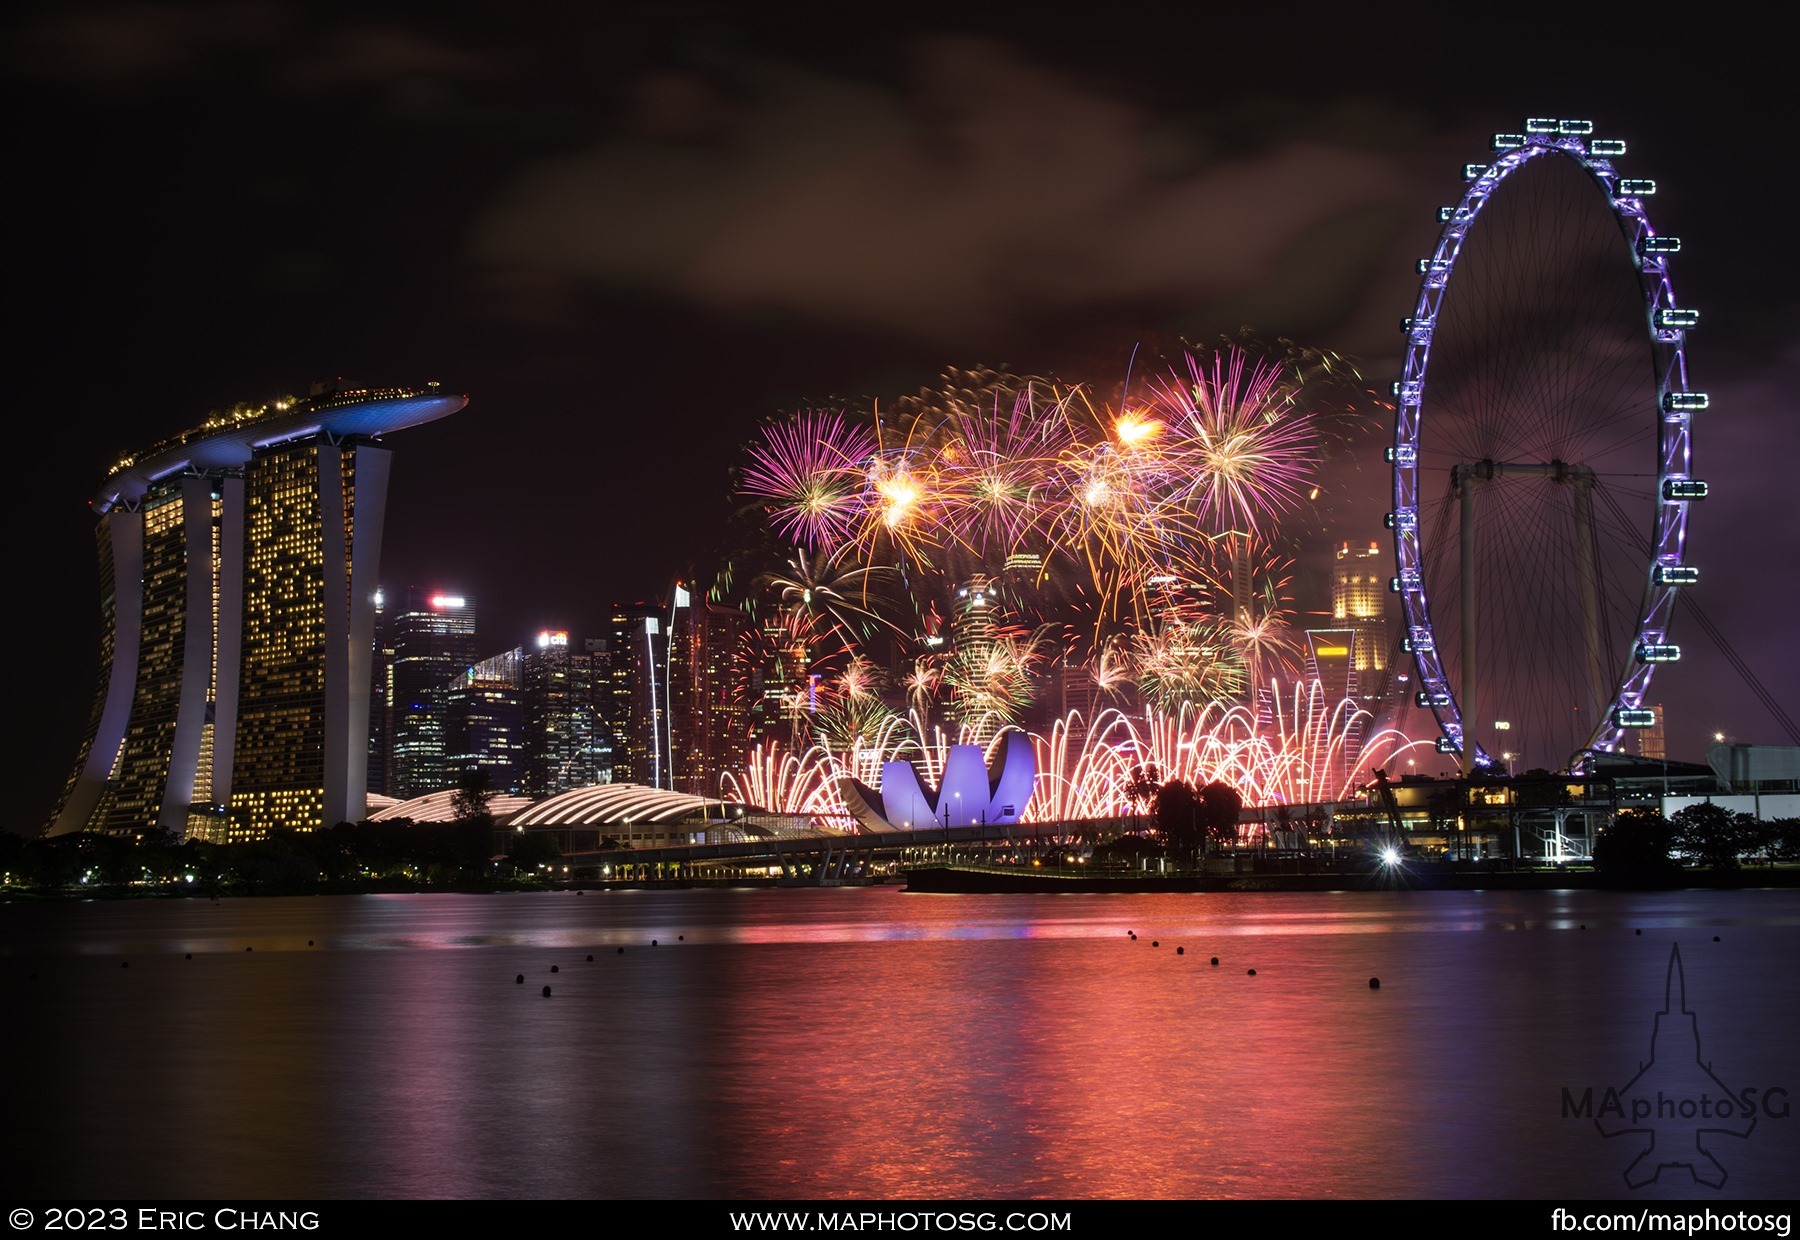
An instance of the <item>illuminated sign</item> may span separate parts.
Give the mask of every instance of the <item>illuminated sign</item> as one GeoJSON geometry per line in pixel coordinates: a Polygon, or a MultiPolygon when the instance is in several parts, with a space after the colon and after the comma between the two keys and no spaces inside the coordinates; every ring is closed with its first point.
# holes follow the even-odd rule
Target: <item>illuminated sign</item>
{"type": "Polygon", "coordinates": [[[463,596],[435,595],[430,599],[431,606],[436,609],[459,609],[465,607],[466,601],[463,596]]]}

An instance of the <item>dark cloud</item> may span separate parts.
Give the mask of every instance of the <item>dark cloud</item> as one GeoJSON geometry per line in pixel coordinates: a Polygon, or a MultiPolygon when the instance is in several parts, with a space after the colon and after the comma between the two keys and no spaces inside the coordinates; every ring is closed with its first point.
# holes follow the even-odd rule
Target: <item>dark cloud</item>
{"type": "Polygon", "coordinates": [[[1244,118],[1240,148],[1220,147],[1198,126],[1162,126],[1147,109],[992,41],[946,36],[918,40],[901,86],[773,62],[733,61],[710,80],[691,74],[650,78],[637,86],[631,125],[585,150],[522,167],[473,229],[470,258],[513,282],[645,292],[729,313],[764,313],[975,347],[1014,339],[1034,321],[1128,303],[1213,308],[1212,330],[1247,321],[1334,327],[1362,313],[1373,270],[1403,264],[1395,248],[1423,193],[1415,152],[1267,130],[1266,117],[1244,118]]]}
{"type": "Polygon", "coordinates": [[[213,56],[272,46],[287,31],[288,19],[281,5],[251,2],[210,5],[153,4],[75,5],[57,8],[24,20],[12,37],[11,67],[20,77],[66,88],[123,94],[149,85],[184,81],[213,56]]]}
{"type": "Polygon", "coordinates": [[[397,24],[370,23],[353,25],[331,32],[317,51],[300,57],[283,71],[282,84],[301,91],[327,90],[356,85],[404,86],[426,79],[485,78],[502,71],[500,59],[464,49],[397,24]]]}

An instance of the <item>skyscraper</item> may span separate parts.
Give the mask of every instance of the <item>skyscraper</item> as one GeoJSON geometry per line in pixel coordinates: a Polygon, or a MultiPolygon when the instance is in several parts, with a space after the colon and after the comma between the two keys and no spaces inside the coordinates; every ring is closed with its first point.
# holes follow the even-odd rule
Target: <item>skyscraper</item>
{"type": "Polygon", "coordinates": [[[611,780],[612,759],[606,744],[600,706],[611,687],[596,677],[596,660],[604,673],[605,660],[590,648],[575,649],[566,630],[540,631],[531,646],[520,651],[526,731],[523,791],[539,797],[611,780]]]}
{"type": "Polygon", "coordinates": [[[476,661],[476,610],[474,600],[463,594],[407,587],[404,605],[392,616],[391,633],[388,794],[404,800],[449,788],[456,779],[446,764],[445,711],[449,695],[476,661]]]}
{"type": "Polygon", "coordinates": [[[493,793],[518,793],[523,786],[527,755],[526,711],[521,682],[521,652],[516,648],[468,667],[445,693],[443,764],[448,786],[460,786],[470,776],[478,776],[480,788],[493,793]]]}
{"type": "Polygon", "coordinates": [[[1386,611],[1388,603],[1384,552],[1373,542],[1365,548],[1345,542],[1336,551],[1333,575],[1332,617],[1339,626],[1354,630],[1352,661],[1361,704],[1371,706],[1386,693],[1390,654],[1386,611]]]}
{"type": "Polygon", "coordinates": [[[117,463],[95,497],[103,622],[100,681],[80,753],[48,832],[155,828],[218,839],[253,838],[276,828],[309,829],[362,816],[365,804],[375,592],[390,454],[377,437],[456,412],[467,399],[430,388],[342,391],[319,384],[309,397],[236,407],[117,463]]]}
{"type": "Polygon", "coordinates": [[[666,624],[657,605],[640,602],[614,605],[608,640],[611,709],[606,722],[612,735],[613,781],[668,788],[670,779],[668,736],[668,653],[666,624]]]}
{"type": "Polygon", "coordinates": [[[678,583],[675,588],[669,623],[669,736],[674,790],[708,797],[719,796],[721,774],[742,769],[748,753],[750,721],[748,706],[737,682],[741,640],[749,621],[742,611],[708,603],[678,583]]]}

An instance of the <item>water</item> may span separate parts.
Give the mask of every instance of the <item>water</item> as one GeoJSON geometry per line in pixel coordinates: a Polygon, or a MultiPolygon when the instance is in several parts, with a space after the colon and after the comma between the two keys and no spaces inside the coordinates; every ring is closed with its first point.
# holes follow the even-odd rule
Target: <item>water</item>
{"type": "MultiPolygon", "coordinates": [[[[0,906],[14,1190],[43,1198],[402,1198],[929,1199],[1304,1197],[1726,1199],[1792,1196],[1800,1183],[1800,1120],[1777,1114],[1800,1089],[1800,895],[1794,892],[1257,894],[923,896],[888,888],[275,898],[0,906]],[[1747,1137],[1702,1135],[1676,1115],[1657,1129],[1658,1159],[1696,1162],[1704,1144],[1728,1178],[1712,1189],[1677,1167],[1635,1190],[1624,1179],[1647,1136],[1601,1137],[1592,1119],[1563,1118],[1562,1091],[1624,1089],[1649,1055],[1673,945],[1678,943],[1702,1052],[1719,1083],[1759,1104],[1747,1137]]],[[[1712,1089],[1679,1017],[1664,1017],[1655,1066],[1636,1091],[1712,1089]]]]}

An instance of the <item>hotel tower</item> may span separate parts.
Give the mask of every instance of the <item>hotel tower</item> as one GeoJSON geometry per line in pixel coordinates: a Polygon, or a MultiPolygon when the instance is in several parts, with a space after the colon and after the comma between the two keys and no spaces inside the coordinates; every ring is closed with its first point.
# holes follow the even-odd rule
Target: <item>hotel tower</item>
{"type": "Polygon", "coordinates": [[[467,397],[426,389],[341,390],[318,384],[309,397],[234,408],[117,463],[95,497],[103,627],[99,684],[81,752],[48,832],[163,830],[222,842],[258,838],[277,828],[307,830],[364,818],[376,588],[390,457],[380,436],[457,412],[467,397]]]}

